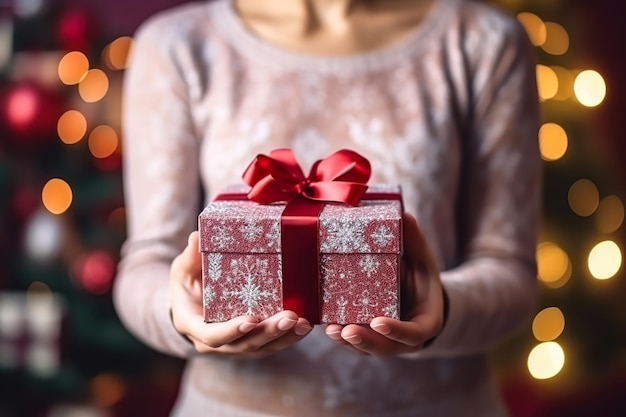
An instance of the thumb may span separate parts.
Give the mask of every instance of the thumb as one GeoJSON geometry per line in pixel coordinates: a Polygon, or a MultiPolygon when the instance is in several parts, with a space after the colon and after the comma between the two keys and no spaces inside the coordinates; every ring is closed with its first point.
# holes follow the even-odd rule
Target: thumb
{"type": "Polygon", "coordinates": [[[187,291],[194,292],[200,291],[201,282],[202,260],[199,250],[199,235],[196,230],[189,235],[187,245],[184,249],[174,260],[171,267],[171,277],[176,280],[185,287],[187,291]]]}
{"type": "Polygon", "coordinates": [[[405,212],[403,215],[403,236],[404,254],[412,268],[414,268],[423,273],[429,274],[434,273],[438,273],[439,270],[434,257],[419,226],[415,217],[410,214],[405,212]]]}

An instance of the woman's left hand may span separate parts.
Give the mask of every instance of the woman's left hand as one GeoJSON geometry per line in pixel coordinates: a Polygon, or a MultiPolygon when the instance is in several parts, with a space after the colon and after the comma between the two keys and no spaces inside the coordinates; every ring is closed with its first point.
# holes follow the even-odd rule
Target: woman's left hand
{"type": "Polygon", "coordinates": [[[381,356],[385,356],[415,352],[423,348],[424,343],[435,337],[441,332],[444,321],[444,295],[437,264],[414,217],[405,213],[403,217],[404,251],[404,269],[402,273],[402,304],[409,307],[401,320],[385,317],[375,317],[368,326],[353,324],[349,325],[329,324],[326,328],[326,334],[337,342],[362,353],[381,356]]]}

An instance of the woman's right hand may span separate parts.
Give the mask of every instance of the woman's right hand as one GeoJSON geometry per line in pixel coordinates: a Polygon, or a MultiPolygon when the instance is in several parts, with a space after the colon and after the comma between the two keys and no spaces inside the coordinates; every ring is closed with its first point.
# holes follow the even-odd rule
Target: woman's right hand
{"type": "Polygon", "coordinates": [[[178,332],[189,339],[199,353],[237,355],[243,357],[264,357],[287,348],[307,335],[313,329],[307,320],[299,317],[292,311],[283,311],[261,321],[251,316],[237,317],[225,322],[205,323],[203,317],[201,263],[201,256],[198,250],[198,232],[194,231],[189,237],[187,247],[172,262],[170,277],[170,292],[173,324],[178,332]]]}

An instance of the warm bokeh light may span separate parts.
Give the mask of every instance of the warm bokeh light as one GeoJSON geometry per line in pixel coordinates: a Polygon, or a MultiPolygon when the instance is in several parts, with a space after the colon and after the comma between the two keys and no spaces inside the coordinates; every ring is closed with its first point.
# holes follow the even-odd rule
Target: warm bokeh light
{"type": "Polygon", "coordinates": [[[555,339],[560,336],[564,329],[565,323],[565,319],[561,310],[557,307],[548,307],[539,312],[534,319],[532,325],[532,332],[536,339],[540,341],[550,341],[555,339]]]}
{"type": "Polygon", "coordinates": [[[92,69],[87,72],[79,83],[78,90],[81,97],[84,101],[90,103],[99,101],[107,94],[109,86],[109,81],[107,76],[101,69],[92,69]]]}
{"type": "Polygon", "coordinates": [[[57,132],[60,139],[67,144],[73,144],[78,142],[85,136],[87,129],[87,120],[83,114],[76,110],[69,110],[60,117],[57,126],[57,132]]]}
{"type": "Polygon", "coordinates": [[[591,70],[583,70],[575,77],[574,84],[574,92],[577,99],[581,104],[587,107],[595,107],[602,103],[606,95],[607,88],[603,77],[597,71],[591,70]]]}
{"type": "Polygon", "coordinates": [[[108,408],[118,403],[124,396],[126,392],[126,385],[124,380],[121,376],[111,373],[104,373],[94,377],[90,383],[91,398],[94,404],[104,408],[108,408]]]}
{"type": "Polygon", "coordinates": [[[132,51],[133,43],[133,39],[128,36],[123,36],[116,39],[106,47],[103,54],[104,60],[109,68],[116,70],[122,70],[127,67],[128,59],[132,51]]]}
{"type": "Polygon", "coordinates": [[[563,55],[568,51],[570,44],[569,36],[565,28],[560,24],[553,22],[545,22],[546,37],[544,43],[540,45],[543,50],[548,53],[554,55],[563,55]]]}
{"type": "Polygon", "coordinates": [[[535,46],[539,46],[543,45],[546,40],[547,33],[545,24],[541,18],[534,14],[529,12],[522,12],[517,15],[517,20],[522,24],[525,29],[530,40],[535,46]]]}
{"type": "Polygon", "coordinates": [[[614,241],[606,240],[595,245],[589,254],[588,261],[588,267],[590,272],[593,277],[599,280],[603,280],[611,278],[620,270],[622,262],[622,254],[620,248],[614,241]]]}
{"type": "Polygon", "coordinates": [[[558,90],[553,99],[558,100],[567,100],[571,98],[574,93],[573,88],[574,80],[574,76],[571,71],[563,67],[559,66],[550,66],[557,76],[558,82],[558,90]]]}
{"type": "Polygon", "coordinates": [[[33,281],[28,287],[26,294],[27,304],[36,308],[42,303],[52,303],[54,299],[50,287],[46,284],[40,281],[33,281]]]}
{"type": "Polygon", "coordinates": [[[106,124],[98,126],[90,133],[88,141],[88,146],[93,156],[97,158],[105,158],[114,153],[118,146],[118,136],[114,129],[106,124]]]}
{"type": "Polygon", "coordinates": [[[66,211],[70,206],[73,198],[73,194],[71,188],[68,183],[61,179],[57,178],[53,178],[46,183],[42,191],[42,201],[45,208],[53,214],[60,214],[66,211]]]}
{"type": "Polygon", "coordinates": [[[571,262],[566,252],[553,242],[543,242],[537,246],[537,253],[538,279],[554,289],[563,286],[569,279],[571,275],[571,262]]]}
{"type": "Polygon", "coordinates": [[[77,51],[73,51],[64,55],[61,59],[58,66],[58,74],[61,81],[67,85],[73,85],[78,84],[89,69],[89,60],[84,53],[77,51]]]}
{"type": "Polygon", "coordinates": [[[122,228],[126,226],[126,211],[125,207],[118,207],[111,212],[108,218],[107,225],[108,223],[109,228],[115,228],[117,227],[122,228]]]}
{"type": "Polygon", "coordinates": [[[568,201],[571,209],[580,216],[585,217],[592,215],[598,207],[599,203],[599,193],[597,188],[594,183],[587,179],[580,179],[571,186],[568,192],[568,201]]]}
{"type": "Polygon", "coordinates": [[[542,158],[547,161],[554,161],[563,157],[567,150],[568,146],[568,139],[567,134],[561,126],[555,123],[544,123],[539,130],[539,147],[542,158]]]}
{"type": "Polygon", "coordinates": [[[602,199],[595,214],[594,219],[599,232],[604,233],[612,233],[619,229],[623,223],[625,215],[624,205],[620,198],[614,195],[610,195],[602,199]]]}
{"type": "Polygon", "coordinates": [[[541,343],[533,348],[528,357],[527,365],[530,373],[535,379],[548,379],[557,375],[563,368],[565,361],[565,352],[557,342],[551,341],[541,343]]]}
{"type": "Polygon", "coordinates": [[[557,94],[559,87],[559,83],[558,78],[555,72],[551,67],[540,64],[539,63],[536,67],[537,85],[538,89],[538,93],[540,100],[544,101],[548,100],[552,98],[557,94]]]}

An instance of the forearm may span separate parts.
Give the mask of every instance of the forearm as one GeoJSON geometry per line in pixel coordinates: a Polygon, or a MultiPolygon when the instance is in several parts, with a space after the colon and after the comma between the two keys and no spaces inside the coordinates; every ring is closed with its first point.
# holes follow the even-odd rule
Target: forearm
{"type": "Polygon", "coordinates": [[[536,309],[539,295],[534,266],[520,261],[489,258],[479,258],[467,262],[457,268],[441,273],[442,282],[448,297],[448,317],[442,332],[429,347],[420,352],[419,357],[468,355],[489,350],[514,334],[523,324],[529,322],[532,312],[536,309]]]}

